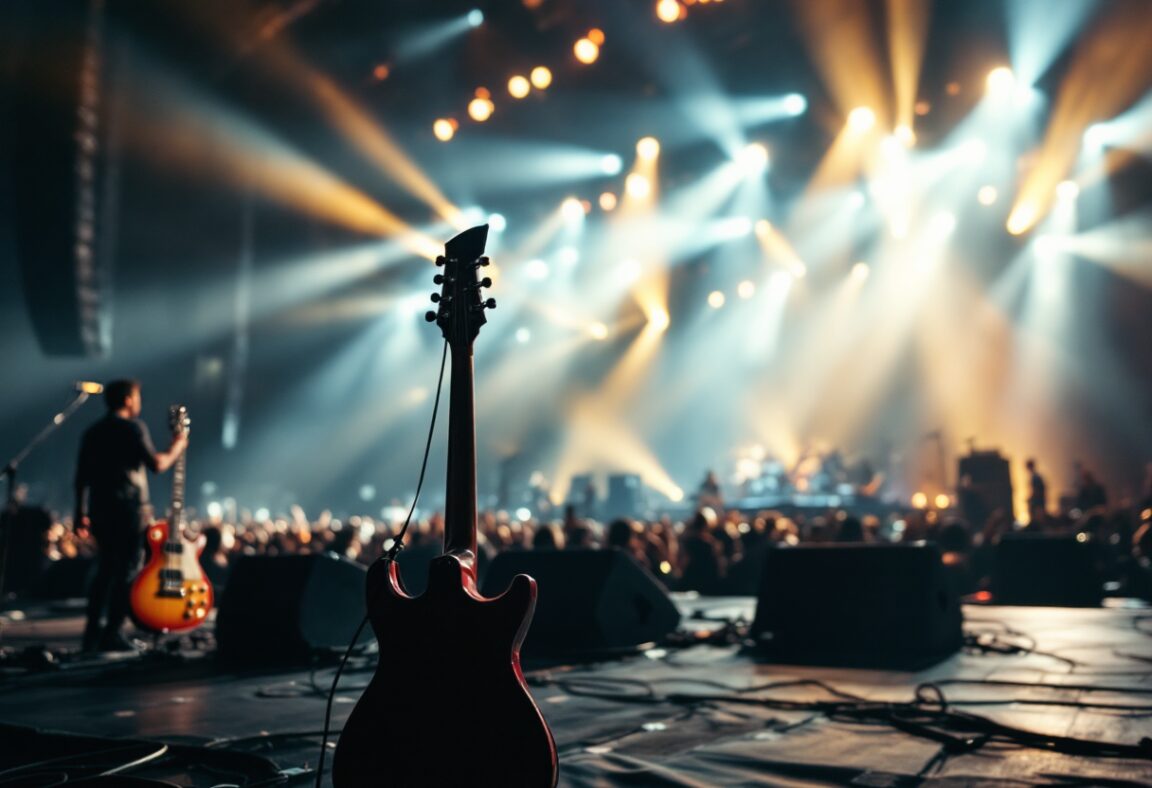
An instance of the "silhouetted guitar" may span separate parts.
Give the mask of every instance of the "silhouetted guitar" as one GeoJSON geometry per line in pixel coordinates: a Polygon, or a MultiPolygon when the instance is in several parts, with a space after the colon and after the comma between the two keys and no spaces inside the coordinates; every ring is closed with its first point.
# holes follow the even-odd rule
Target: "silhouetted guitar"
{"type": "MultiPolygon", "coordinates": [[[[181,632],[196,628],[205,621],[214,603],[213,589],[198,561],[206,540],[201,534],[193,541],[184,534],[185,517],[184,508],[186,469],[186,451],[179,456],[173,467],[173,486],[171,512],[169,521],[157,521],[148,527],[146,533],[151,555],[147,563],[134,580],[130,590],[130,600],[133,619],[141,627],[157,632],[181,632]]],[[[175,405],[170,408],[169,417],[173,434],[186,434],[191,426],[185,406],[175,405]]]]}
{"type": "Polygon", "coordinates": [[[525,686],[518,653],[535,607],[536,581],[520,574],[503,595],[489,600],[479,594],[476,577],[476,482],[472,344],[494,300],[481,301],[480,289],[492,285],[489,278],[477,281],[476,269],[489,263],[483,255],[488,229],[486,225],[465,231],[447,243],[445,257],[436,260],[445,270],[434,279],[443,289],[433,296],[440,309],[426,316],[440,326],[450,347],[452,361],[444,554],[431,562],[426,593],[414,598],[406,594],[396,563],[385,556],[370,567],[367,577],[367,611],[379,645],[379,666],[343,729],[337,745],[332,777],[337,788],[368,786],[483,786],[552,788],[558,777],[556,749],[550,730],[525,686]]]}

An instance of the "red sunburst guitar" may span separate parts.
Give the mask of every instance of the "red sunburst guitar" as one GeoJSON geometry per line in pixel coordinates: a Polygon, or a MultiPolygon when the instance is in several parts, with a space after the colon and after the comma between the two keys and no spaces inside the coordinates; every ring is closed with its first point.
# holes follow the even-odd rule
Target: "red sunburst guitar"
{"type": "MultiPolygon", "coordinates": [[[[186,451],[179,456],[173,467],[173,487],[171,513],[169,521],[157,521],[148,527],[146,533],[151,555],[147,563],[133,581],[130,591],[130,600],[133,619],[140,627],[160,633],[189,631],[204,623],[214,603],[213,590],[199,562],[199,556],[205,544],[203,534],[192,540],[184,534],[185,515],[184,510],[186,467],[186,451]]],[[[174,434],[187,434],[190,424],[185,406],[171,406],[170,411],[170,425],[174,434]]]]}
{"type": "Polygon", "coordinates": [[[477,281],[476,270],[489,262],[483,255],[488,229],[486,225],[465,231],[448,242],[445,257],[436,260],[445,270],[434,279],[441,287],[438,313],[427,313],[440,326],[450,347],[452,361],[444,554],[431,562],[426,593],[414,598],[405,591],[396,563],[386,556],[372,565],[367,576],[367,611],[379,645],[379,663],[373,677],[343,728],[336,750],[332,776],[336,788],[438,786],[498,786],[502,788],[552,788],[558,780],[557,756],[551,732],[525,685],[518,654],[535,606],[536,583],[525,575],[517,576],[504,594],[489,600],[478,593],[476,577],[476,484],[472,344],[494,300],[481,301],[480,289],[492,285],[490,280],[477,281]]]}

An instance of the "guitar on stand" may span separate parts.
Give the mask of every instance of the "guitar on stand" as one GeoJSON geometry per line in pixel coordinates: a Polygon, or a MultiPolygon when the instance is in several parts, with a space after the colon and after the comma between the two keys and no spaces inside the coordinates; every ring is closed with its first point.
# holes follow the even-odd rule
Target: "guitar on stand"
{"type": "Polygon", "coordinates": [[[490,279],[477,280],[477,269],[489,263],[483,255],[488,228],[485,224],[464,232],[447,242],[445,256],[436,260],[445,270],[434,279],[443,289],[432,297],[440,309],[427,317],[439,325],[452,353],[444,554],[431,562],[426,593],[414,598],[405,591],[394,555],[386,555],[371,565],[367,577],[367,612],[379,646],[379,665],[342,731],[336,749],[332,775],[336,788],[368,786],[485,786],[552,788],[558,780],[557,754],[551,732],[525,685],[518,652],[527,631],[536,602],[536,582],[526,575],[518,575],[504,594],[491,600],[479,595],[476,572],[476,469],[472,346],[493,300],[481,301],[480,289],[491,286],[490,279]]]}
{"type": "MultiPolygon", "coordinates": [[[[138,625],[155,633],[183,632],[192,630],[204,623],[214,603],[214,592],[198,560],[206,541],[203,535],[190,540],[184,532],[185,520],[184,506],[186,471],[186,451],[179,456],[173,468],[173,486],[171,512],[169,521],[158,521],[150,525],[146,531],[151,557],[132,583],[130,591],[130,602],[133,619],[138,625]]],[[[170,408],[170,425],[174,435],[187,434],[191,423],[185,406],[176,405],[170,408]]]]}

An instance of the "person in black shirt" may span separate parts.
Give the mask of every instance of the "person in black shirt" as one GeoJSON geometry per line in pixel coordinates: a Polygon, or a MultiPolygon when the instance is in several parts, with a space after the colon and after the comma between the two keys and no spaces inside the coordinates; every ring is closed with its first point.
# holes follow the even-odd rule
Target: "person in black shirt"
{"type": "Polygon", "coordinates": [[[142,534],[149,512],[147,470],[160,473],[171,467],[187,445],[187,434],[176,435],[166,452],[156,452],[146,425],[139,420],[142,404],[140,383],[134,380],[117,380],[109,383],[103,392],[108,413],[84,433],[81,443],[75,481],[76,503],[74,524],[77,528],[90,530],[98,548],[96,573],[90,587],[83,643],[84,651],[110,651],[131,650],[134,646],[120,631],[129,611],[129,591],[131,580],[138,566],[143,545],[142,534]]]}
{"type": "Polygon", "coordinates": [[[1031,524],[1035,525],[1043,523],[1047,516],[1046,507],[1046,483],[1044,477],[1039,473],[1035,460],[1030,458],[1026,462],[1026,469],[1029,475],[1029,487],[1028,508],[1031,524]]]}

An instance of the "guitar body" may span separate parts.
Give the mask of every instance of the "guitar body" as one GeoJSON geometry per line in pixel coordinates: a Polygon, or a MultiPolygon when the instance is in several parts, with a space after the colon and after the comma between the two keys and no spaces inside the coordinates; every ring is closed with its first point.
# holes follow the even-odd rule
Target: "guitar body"
{"type": "Polygon", "coordinates": [[[344,727],[337,746],[332,776],[334,785],[343,788],[435,786],[450,787],[552,788],[558,780],[557,755],[551,733],[526,687],[519,663],[519,650],[535,607],[536,585],[528,576],[517,576],[506,593],[490,600],[478,594],[471,561],[449,553],[431,562],[427,591],[415,599],[404,592],[395,561],[378,561],[366,577],[369,617],[380,646],[379,666],[344,727]]]}
{"type": "Polygon", "coordinates": [[[130,601],[133,618],[138,625],[151,631],[164,633],[189,631],[201,625],[206,619],[214,604],[214,592],[198,560],[206,541],[202,535],[195,541],[187,539],[182,533],[173,538],[168,521],[159,521],[149,526],[146,533],[150,554],[148,562],[133,581],[130,591],[130,601]]]}

